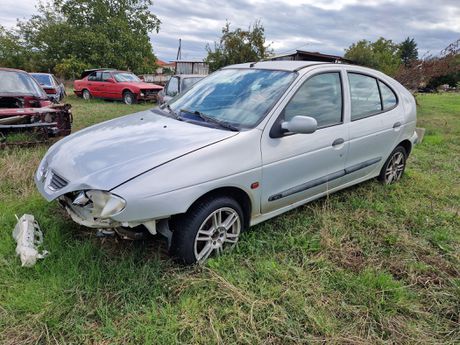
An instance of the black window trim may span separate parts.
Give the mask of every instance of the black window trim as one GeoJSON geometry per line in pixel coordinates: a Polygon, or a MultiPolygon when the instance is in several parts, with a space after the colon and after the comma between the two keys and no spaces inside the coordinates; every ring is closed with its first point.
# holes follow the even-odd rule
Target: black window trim
{"type": "Polygon", "coordinates": [[[346,70],[349,89],[350,105],[350,122],[354,122],[374,116],[379,115],[392,110],[396,108],[399,104],[399,99],[398,95],[392,87],[387,83],[381,79],[377,77],[367,73],[359,71],[346,70]],[[351,98],[351,90],[350,83],[349,74],[356,74],[365,76],[370,77],[376,80],[380,99],[381,110],[379,112],[375,112],[359,118],[357,119],[352,119],[351,98]],[[380,82],[384,84],[392,91],[395,96],[396,100],[396,104],[390,108],[384,109],[380,86],[380,82]]]}
{"type": "Polygon", "coordinates": [[[342,75],[342,69],[332,69],[334,70],[323,71],[319,71],[311,75],[302,82],[295,92],[289,99],[272,126],[269,133],[270,138],[279,138],[287,136],[296,135],[300,133],[284,133],[281,135],[277,133],[282,121],[284,120],[285,110],[287,106],[296,95],[305,83],[314,77],[320,75],[325,74],[338,73],[340,82],[341,92],[341,118],[340,122],[336,123],[330,125],[317,127],[317,131],[323,129],[344,124],[344,101],[345,97],[344,92],[344,85],[342,75]]]}

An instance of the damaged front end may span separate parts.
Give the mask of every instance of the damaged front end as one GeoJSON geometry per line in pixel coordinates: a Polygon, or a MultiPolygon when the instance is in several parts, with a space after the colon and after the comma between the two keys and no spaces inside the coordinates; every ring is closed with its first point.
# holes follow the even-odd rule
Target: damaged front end
{"type": "Polygon", "coordinates": [[[50,137],[65,136],[71,133],[72,117],[71,104],[54,104],[43,107],[21,107],[25,104],[24,100],[18,97],[0,97],[0,140],[2,145],[24,145],[47,141],[50,137]],[[15,105],[17,107],[9,107],[15,105]]]}

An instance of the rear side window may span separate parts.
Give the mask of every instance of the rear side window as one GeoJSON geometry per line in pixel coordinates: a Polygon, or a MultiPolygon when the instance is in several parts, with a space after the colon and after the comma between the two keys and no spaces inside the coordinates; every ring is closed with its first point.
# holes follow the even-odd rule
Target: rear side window
{"type": "Polygon", "coordinates": [[[96,79],[96,72],[91,73],[88,77],[88,80],[91,81],[95,81],[96,79]]]}
{"type": "Polygon", "coordinates": [[[379,85],[382,99],[383,108],[384,110],[388,110],[394,107],[397,103],[397,99],[395,94],[392,89],[385,84],[383,82],[379,81],[379,85]]]}
{"type": "Polygon", "coordinates": [[[102,81],[106,81],[111,78],[111,74],[108,72],[103,72],[102,75],[102,81]]]}
{"type": "Polygon", "coordinates": [[[377,79],[365,75],[353,73],[348,73],[351,98],[351,119],[352,121],[364,118],[382,111],[382,107],[377,79]]]}
{"type": "Polygon", "coordinates": [[[298,90],[294,96],[289,102],[284,111],[284,116],[285,120],[289,120],[296,116],[308,116],[316,119],[319,127],[325,127],[341,123],[342,121],[342,92],[340,72],[331,72],[316,75],[307,80],[298,90]]]}

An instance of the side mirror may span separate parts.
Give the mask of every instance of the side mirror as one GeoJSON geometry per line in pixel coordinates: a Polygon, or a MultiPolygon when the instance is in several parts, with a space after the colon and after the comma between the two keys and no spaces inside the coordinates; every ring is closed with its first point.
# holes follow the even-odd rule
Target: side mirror
{"type": "Polygon", "coordinates": [[[282,122],[280,127],[285,131],[294,133],[309,134],[315,132],[317,129],[317,122],[314,118],[306,116],[294,116],[291,120],[282,122]]]}

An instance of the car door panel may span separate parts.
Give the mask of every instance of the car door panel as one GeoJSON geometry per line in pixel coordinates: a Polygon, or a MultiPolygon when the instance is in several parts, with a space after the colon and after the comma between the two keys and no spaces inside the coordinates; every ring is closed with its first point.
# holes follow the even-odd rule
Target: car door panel
{"type": "MultiPolygon", "coordinates": [[[[261,213],[267,213],[325,192],[330,189],[340,185],[344,172],[344,166],[349,144],[347,125],[344,121],[342,103],[339,123],[320,128],[313,133],[288,135],[277,138],[273,138],[264,131],[261,144],[263,169],[263,189],[261,197],[261,213]]],[[[301,94],[302,87],[312,80],[316,76],[331,73],[341,77],[340,70],[321,69],[318,73],[305,76],[295,93],[289,101],[280,116],[293,105],[293,109],[301,111],[302,107],[308,112],[310,108],[315,109],[327,108],[331,103],[324,100],[321,92],[314,96],[309,90],[301,100],[309,100],[306,105],[296,104],[297,93],[301,94]],[[320,102],[315,105],[311,107],[316,102],[320,102]]],[[[327,124],[331,117],[326,113],[318,113],[315,118],[327,124]]],[[[340,95],[343,103],[343,91],[340,95]]],[[[318,84],[321,89],[321,83],[318,84]]]]}

